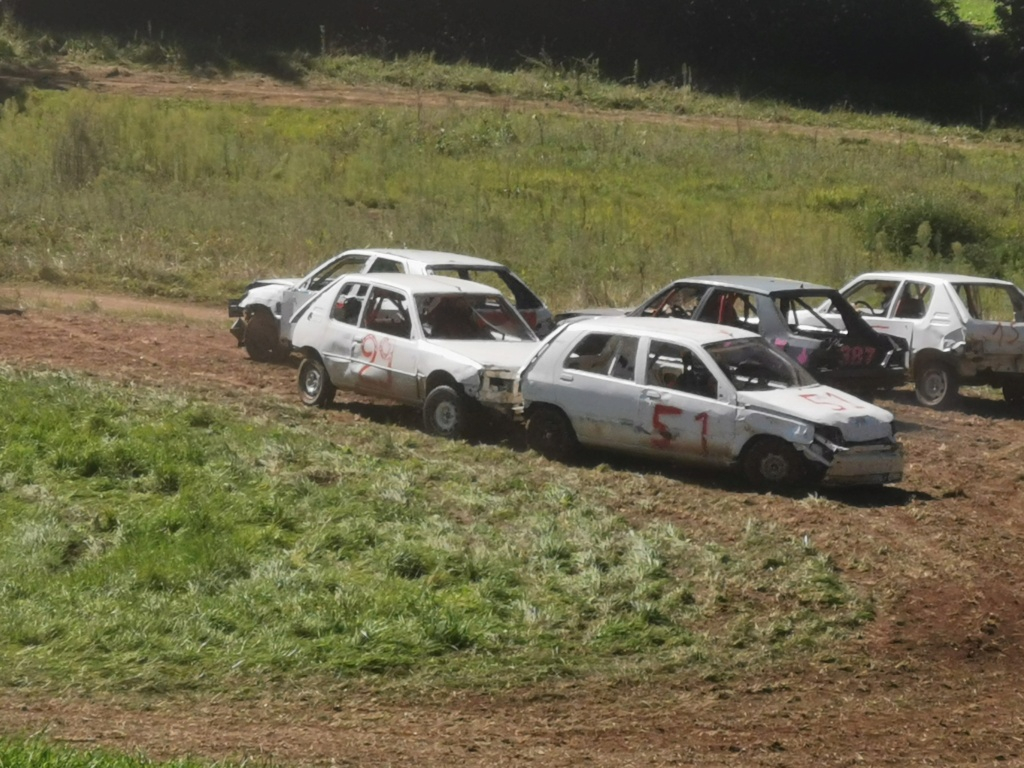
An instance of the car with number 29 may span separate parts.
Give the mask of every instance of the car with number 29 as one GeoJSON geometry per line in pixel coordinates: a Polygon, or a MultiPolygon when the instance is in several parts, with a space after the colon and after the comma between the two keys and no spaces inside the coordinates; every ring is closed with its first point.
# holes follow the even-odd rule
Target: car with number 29
{"type": "Polygon", "coordinates": [[[690,320],[604,316],[579,318],[562,324],[545,341],[520,376],[528,446],[553,460],[566,460],[583,446],[712,467],[738,467],[756,487],[782,488],[813,483],[828,485],[878,485],[900,481],[903,469],[902,449],[894,435],[893,414],[850,394],[816,382],[808,372],[758,334],[751,331],[690,320]]]}
{"type": "Polygon", "coordinates": [[[427,432],[453,438],[462,437],[485,410],[513,418],[521,409],[517,373],[541,344],[529,326],[497,288],[456,278],[399,274],[358,274],[341,277],[308,300],[295,314],[291,344],[302,356],[298,374],[299,395],[305,405],[326,407],[340,390],[421,406],[427,432]]]}

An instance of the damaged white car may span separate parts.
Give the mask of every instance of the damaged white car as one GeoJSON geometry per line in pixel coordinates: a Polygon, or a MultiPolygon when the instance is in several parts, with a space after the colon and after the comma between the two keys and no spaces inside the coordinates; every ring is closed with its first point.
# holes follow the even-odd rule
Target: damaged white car
{"type": "Polygon", "coordinates": [[[565,460],[581,445],[717,467],[738,466],[751,482],[764,489],[816,482],[828,485],[879,485],[902,479],[902,448],[894,437],[893,414],[844,392],[817,383],[805,370],[754,332],[694,321],[650,318],[598,317],[573,320],[556,329],[522,372],[520,383],[527,421],[528,446],[551,459],[565,460]]]}
{"type": "Polygon", "coordinates": [[[339,389],[421,406],[427,432],[454,438],[463,436],[481,407],[511,416],[522,410],[516,373],[536,351],[540,343],[533,331],[496,288],[455,278],[393,274],[359,274],[342,277],[308,301],[292,318],[292,346],[304,356],[298,371],[298,388],[303,404],[326,407],[339,389]]]}
{"type": "MultiPolygon", "coordinates": [[[[909,348],[909,367],[913,375],[917,400],[924,406],[946,409],[957,402],[960,385],[988,385],[1001,388],[1006,402],[1024,403],[1024,292],[1011,282],[984,277],[909,271],[863,273],[840,289],[840,293],[853,304],[873,328],[888,335],[906,340],[909,348]]],[[[831,307],[824,305],[820,314],[832,320],[841,321],[831,307]]]]}
{"type": "Polygon", "coordinates": [[[295,311],[326,286],[343,275],[361,273],[398,273],[445,276],[478,282],[497,288],[516,309],[539,336],[544,336],[554,325],[552,314],[543,302],[520,277],[503,264],[473,256],[428,250],[392,248],[349,249],[323,262],[304,277],[270,278],[257,280],[251,283],[240,298],[228,301],[228,316],[236,319],[230,331],[253,360],[263,362],[283,359],[291,353],[293,328],[290,320],[295,311]]]}

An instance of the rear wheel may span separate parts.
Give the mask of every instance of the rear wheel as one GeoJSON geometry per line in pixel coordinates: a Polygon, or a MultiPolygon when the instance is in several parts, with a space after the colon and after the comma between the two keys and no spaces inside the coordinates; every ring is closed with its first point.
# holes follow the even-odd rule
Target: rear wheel
{"type": "Polygon", "coordinates": [[[325,407],[333,401],[336,391],[323,364],[319,359],[310,357],[304,359],[300,365],[298,375],[298,388],[302,402],[308,406],[325,407]]]}
{"type": "Polygon", "coordinates": [[[1019,405],[1024,403],[1024,378],[1015,378],[1005,381],[1002,387],[1002,391],[1005,401],[1010,404],[1019,405]]]}
{"type": "Polygon", "coordinates": [[[808,461],[789,443],[779,438],[766,436],[756,438],[748,445],[741,458],[741,466],[746,479],[757,487],[770,488],[782,488],[794,486],[812,477],[808,461]]]}
{"type": "Polygon", "coordinates": [[[425,428],[428,433],[457,440],[465,434],[470,411],[469,405],[464,396],[451,386],[441,385],[431,390],[424,401],[423,408],[423,415],[425,428]]]}
{"type": "Polygon", "coordinates": [[[951,366],[941,360],[927,360],[915,366],[915,394],[919,403],[930,408],[943,409],[951,407],[958,399],[959,384],[956,373],[951,366]]]}
{"type": "Polygon", "coordinates": [[[248,318],[245,325],[244,346],[251,359],[258,362],[268,362],[282,360],[287,353],[287,349],[281,344],[279,333],[279,323],[268,310],[261,308],[253,312],[248,318]]]}
{"type": "Polygon", "coordinates": [[[526,436],[528,446],[548,459],[563,462],[571,458],[578,449],[578,440],[570,421],[561,410],[552,406],[536,406],[528,418],[526,436]]]}

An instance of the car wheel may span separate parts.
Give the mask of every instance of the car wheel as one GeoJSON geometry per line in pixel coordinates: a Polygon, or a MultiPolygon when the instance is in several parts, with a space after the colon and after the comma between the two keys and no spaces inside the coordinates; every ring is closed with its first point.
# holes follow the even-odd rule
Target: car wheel
{"type": "Polygon", "coordinates": [[[452,439],[459,439],[465,433],[470,409],[464,396],[451,386],[441,385],[431,390],[424,401],[423,408],[424,425],[428,433],[452,439]]]}
{"type": "Polygon", "coordinates": [[[528,418],[526,436],[528,446],[548,459],[563,462],[571,458],[578,448],[578,440],[570,421],[561,410],[550,406],[542,406],[534,409],[528,418]]]}
{"type": "Polygon", "coordinates": [[[245,325],[244,346],[251,359],[258,362],[269,362],[281,360],[288,351],[281,343],[279,333],[279,325],[277,321],[269,311],[261,308],[252,313],[247,320],[245,325]]]}
{"type": "Polygon", "coordinates": [[[1024,402],[1024,379],[1018,378],[1006,380],[1002,387],[1002,391],[1004,399],[1007,403],[1018,405],[1024,402]]]}
{"type": "Polygon", "coordinates": [[[742,469],[747,480],[757,487],[788,487],[796,485],[808,479],[811,475],[809,464],[790,443],[776,437],[758,437],[753,440],[744,451],[741,460],[742,469]]]}
{"type": "Polygon", "coordinates": [[[325,407],[333,401],[336,391],[322,362],[318,358],[309,357],[304,359],[300,365],[298,373],[298,388],[302,402],[308,406],[325,407]]]}
{"type": "Polygon", "coordinates": [[[958,398],[959,385],[955,371],[947,363],[937,361],[926,361],[916,366],[915,375],[915,392],[917,400],[920,404],[931,408],[942,409],[952,406],[958,398]]]}

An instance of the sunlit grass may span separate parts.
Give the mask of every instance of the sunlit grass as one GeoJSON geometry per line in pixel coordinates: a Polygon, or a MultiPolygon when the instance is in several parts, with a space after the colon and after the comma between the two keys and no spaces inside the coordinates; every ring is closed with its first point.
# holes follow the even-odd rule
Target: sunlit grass
{"type": "Polygon", "coordinates": [[[510,449],[441,441],[385,424],[357,423],[333,430],[307,411],[281,407],[254,419],[224,408],[60,375],[27,375],[6,369],[0,381],[7,422],[0,440],[0,638],[0,684],[118,691],[245,690],[380,677],[410,686],[505,687],[565,676],[631,679],[669,668],[716,680],[743,670],[828,653],[870,615],[870,603],[847,586],[826,557],[736,509],[743,535],[727,545],[662,522],[635,528],[604,504],[600,488],[590,489],[566,467],[556,478],[510,449]]]}

